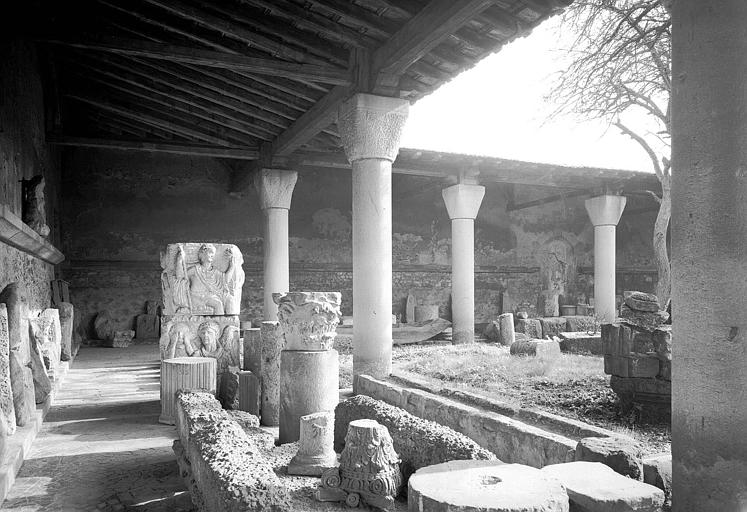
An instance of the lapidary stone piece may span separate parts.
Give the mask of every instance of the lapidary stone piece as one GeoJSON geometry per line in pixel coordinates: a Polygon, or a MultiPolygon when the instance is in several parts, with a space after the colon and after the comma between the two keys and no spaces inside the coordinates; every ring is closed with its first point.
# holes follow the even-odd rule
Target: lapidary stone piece
{"type": "Polygon", "coordinates": [[[560,482],[544,474],[536,468],[518,464],[505,464],[495,461],[458,460],[444,463],[420,469],[409,479],[408,502],[408,512],[532,512],[569,512],[569,498],[560,482]]]}
{"type": "Polygon", "coordinates": [[[114,322],[109,312],[105,310],[99,312],[94,320],[94,334],[98,340],[112,340],[114,335],[115,327],[114,322]]]}
{"type": "Polygon", "coordinates": [[[551,338],[558,335],[566,330],[567,321],[565,317],[559,317],[543,317],[539,318],[542,329],[542,338],[551,338]]]}
{"type": "Polygon", "coordinates": [[[118,330],[114,331],[112,339],[105,342],[104,346],[115,348],[126,348],[131,344],[133,339],[135,335],[135,331],[131,330],[118,330]]]}
{"type": "Polygon", "coordinates": [[[36,175],[29,179],[22,179],[22,218],[23,222],[40,235],[45,238],[50,234],[50,227],[46,224],[45,191],[45,179],[43,175],[36,175]]]}
{"type": "Polygon", "coordinates": [[[620,315],[621,321],[628,324],[644,330],[652,330],[658,328],[668,320],[669,314],[664,311],[648,312],[634,310],[627,306],[627,304],[623,304],[620,310],[620,315]]]}
{"type": "Polygon", "coordinates": [[[518,340],[513,343],[510,348],[510,354],[513,356],[526,356],[542,358],[550,360],[554,360],[559,358],[561,354],[560,346],[559,342],[554,340],[533,339],[531,340],[518,340]]]}
{"type": "Polygon", "coordinates": [[[324,471],[337,465],[337,455],[333,449],[334,439],[334,412],[320,412],[300,417],[300,429],[299,450],[290,462],[287,470],[288,474],[297,475],[321,476],[324,471]]]}
{"type": "Polygon", "coordinates": [[[210,357],[217,360],[217,378],[216,389],[221,390],[221,380],[232,368],[239,369],[240,362],[239,315],[221,316],[175,315],[166,315],[161,317],[161,334],[159,343],[160,347],[161,359],[169,359],[177,357],[210,357]]]}
{"type": "Polygon", "coordinates": [[[44,362],[39,352],[32,349],[31,354],[30,368],[32,373],[35,402],[36,404],[40,404],[44,402],[50,394],[52,390],[52,384],[44,362]]]}
{"type": "MultiPolygon", "coordinates": [[[[30,333],[34,343],[33,347],[39,354],[49,375],[53,377],[60,363],[61,341],[58,316],[47,315],[29,319],[30,329],[30,333]]],[[[51,310],[56,313],[58,310],[51,310]]]]}
{"type": "Polygon", "coordinates": [[[349,424],[344,448],[340,456],[340,468],[329,469],[322,474],[322,484],[315,494],[316,499],[320,501],[344,501],[348,506],[355,507],[362,502],[379,509],[388,510],[393,507],[395,497],[399,494],[403,481],[399,465],[400,460],[392,445],[392,440],[386,427],[373,420],[363,419],[353,421],[349,424]]]}
{"type": "Polygon", "coordinates": [[[5,303],[7,307],[9,335],[10,339],[10,349],[18,352],[21,364],[27,364],[30,360],[30,351],[31,347],[29,339],[28,315],[28,307],[25,295],[22,292],[18,284],[14,282],[7,285],[0,293],[0,303],[5,303]]]}
{"type": "Polygon", "coordinates": [[[14,434],[16,430],[16,420],[12,387],[10,373],[10,340],[9,336],[7,312],[6,304],[0,302],[0,412],[4,420],[5,429],[0,432],[0,437],[14,434]]]}
{"type": "Polygon", "coordinates": [[[166,359],[161,362],[160,389],[161,411],[159,422],[166,424],[175,424],[176,404],[176,395],[177,391],[199,389],[208,392],[213,396],[216,392],[215,384],[216,380],[216,365],[214,359],[202,357],[180,357],[171,359],[166,359]]]}
{"type": "Polygon", "coordinates": [[[630,308],[636,311],[649,312],[658,312],[660,309],[658,299],[656,295],[637,291],[626,293],[624,300],[625,304],[630,308]]]}
{"type": "Polygon", "coordinates": [[[9,366],[14,408],[16,416],[16,426],[21,427],[30,424],[33,419],[35,412],[35,394],[32,370],[27,365],[22,362],[19,352],[15,350],[11,350],[9,360],[9,366]]]}
{"type": "Polygon", "coordinates": [[[621,474],[637,480],[643,480],[642,450],[640,445],[633,439],[620,437],[588,437],[579,441],[575,451],[575,461],[601,462],[621,474]]]}
{"type": "Polygon", "coordinates": [[[261,425],[270,426],[279,425],[280,407],[280,376],[281,352],[284,343],[282,329],[278,322],[265,321],[261,323],[260,355],[261,359],[260,367],[261,397],[261,425]]]}
{"type": "Polygon", "coordinates": [[[198,243],[169,244],[161,254],[163,305],[163,315],[187,314],[198,315],[239,315],[241,300],[241,292],[245,277],[242,267],[244,258],[236,245],[228,244],[198,243]]]}
{"type": "Polygon", "coordinates": [[[664,492],[665,502],[665,506],[671,506],[672,484],[672,456],[670,452],[666,452],[650,456],[643,459],[644,475],[644,482],[660,489],[664,492]]]}
{"type": "Polygon", "coordinates": [[[278,306],[278,320],[284,333],[285,341],[284,350],[331,350],[336,334],[336,328],[342,318],[340,310],[341,292],[289,292],[287,293],[273,293],[273,300],[278,306]]]}
{"type": "Polygon", "coordinates": [[[72,343],[74,320],[74,306],[68,302],[61,302],[59,305],[59,316],[61,332],[61,355],[60,357],[62,361],[69,361],[72,357],[72,343]]]}
{"type": "Polygon", "coordinates": [[[518,317],[515,322],[515,333],[522,333],[526,334],[530,338],[542,338],[542,326],[539,320],[535,318],[522,318],[518,317]]]}
{"type": "Polygon", "coordinates": [[[144,314],[136,316],[136,338],[141,339],[158,338],[160,334],[159,330],[160,324],[160,319],[158,315],[144,314]]]}

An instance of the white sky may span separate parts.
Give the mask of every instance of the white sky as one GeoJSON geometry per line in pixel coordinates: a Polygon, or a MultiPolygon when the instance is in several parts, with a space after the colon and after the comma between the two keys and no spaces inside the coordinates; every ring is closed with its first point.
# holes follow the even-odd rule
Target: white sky
{"type": "Polygon", "coordinates": [[[546,122],[547,114],[553,108],[543,100],[550,89],[552,75],[563,67],[563,42],[559,41],[558,18],[553,18],[540,25],[527,37],[515,41],[412,106],[401,146],[406,147],[491,156],[536,162],[581,166],[613,168],[652,172],[648,157],[635,142],[602,122],[582,122],[570,117],[546,122]]]}

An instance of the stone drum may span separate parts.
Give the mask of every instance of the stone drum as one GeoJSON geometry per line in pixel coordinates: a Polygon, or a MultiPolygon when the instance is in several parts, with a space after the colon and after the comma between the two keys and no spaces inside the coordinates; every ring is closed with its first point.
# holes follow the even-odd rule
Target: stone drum
{"type": "Polygon", "coordinates": [[[171,425],[175,424],[175,395],[178,390],[205,390],[216,395],[216,375],[217,363],[216,359],[209,357],[179,357],[177,358],[163,360],[161,364],[161,381],[160,394],[162,411],[158,422],[171,425]]]}

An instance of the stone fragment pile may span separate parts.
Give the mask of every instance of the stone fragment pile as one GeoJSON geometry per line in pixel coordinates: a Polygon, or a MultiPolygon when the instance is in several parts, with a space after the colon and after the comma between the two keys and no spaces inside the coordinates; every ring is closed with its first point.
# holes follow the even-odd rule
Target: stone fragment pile
{"type": "Polygon", "coordinates": [[[604,348],[604,363],[605,373],[611,375],[610,386],[620,398],[625,410],[637,409],[641,419],[645,421],[659,421],[668,419],[671,414],[671,381],[672,335],[671,325],[665,324],[669,317],[667,312],[659,310],[658,300],[655,295],[638,292],[626,293],[618,322],[602,325],[602,340],[604,348]]]}

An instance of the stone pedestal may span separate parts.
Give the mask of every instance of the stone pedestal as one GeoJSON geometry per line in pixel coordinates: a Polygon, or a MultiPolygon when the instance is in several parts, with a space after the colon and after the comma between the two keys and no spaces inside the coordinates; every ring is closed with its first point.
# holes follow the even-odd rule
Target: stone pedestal
{"type": "Polygon", "coordinates": [[[175,424],[176,402],[175,392],[182,390],[205,390],[216,395],[216,360],[208,357],[179,357],[172,359],[166,359],[161,362],[160,395],[162,411],[158,422],[171,425],[175,424]]]}
{"type": "Polygon", "coordinates": [[[276,169],[262,169],[255,177],[255,186],[259,194],[259,205],[264,215],[263,236],[263,272],[264,282],[263,291],[264,299],[263,318],[267,321],[277,321],[277,307],[272,298],[273,293],[283,293],[289,290],[289,273],[288,216],[293,192],[297,179],[297,173],[293,171],[276,169]]]}
{"type": "Polygon", "coordinates": [[[278,322],[264,321],[261,325],[261,338],[260,347],[261,363],[260,367],[261,401],[261,424],[267,426],[275,426],[279,425],[280,409],[280,354],[284,344],[282,329],[278,322]]]}
{"type": "Polygon", "coordinates": [[[318,351],[293,351],[283,350],[281,354],[281,362],[280,373],[281,377],[280,396],[280,425],[279,438],[281,443],[293,442],[299,439],[300,432],[299,421],[302,416],[321,411],[333,411],[339,400],[339,358],[336,350],[318,351]]]}
{"type": "Polygon", "coordinates": [[[616,289],[615,283],[616,261],[616,227],[626,205],[626,200],[625,196],[607,195],[602,195],[585,200],[585,206],[594,227],[594,287],[595,313],[601,324],[614,322],[617,316],[615,299],[616,289]]]}
{"type": "Polygon", "coordinates": [[[391,169],[398,152],[401,133],[407,118],[409,103],[405,100],[357,93],[340,107],[338,125],[347,158],[352,166],[352,209],[354,353],[353,362],[353,374],[367,374],[382,379],[391,373],[392,327],[391,321],[392,305],[392,246],[391,169]]]}
{"type": "Polygon", "coordinates": [[[334,412],[320,412],[300,417],[300,429],[299,450],[290,462],[287,470],[288,474],[296,475],[321,476],[324,471],[337,466],[337,455],[334,450],[334,412]]]}
{"type": "Polygon", "coordinates": [[[452,224],[452,245],[451,249],[452,263],[452,343],[470,343],[474,341],[474,222],[486,189],[480,185],[458,184],[447,188],[442,191],[443,198],[452,224]]]}
{"type": "Polygon", "coordinates": [[[260,416],[261,388],[259,378],[251,371],[240,371],[238,375],[239,379],[239,410],[247,412],[258,417],[260,416]]]}
{"type": "Polygon", "coordinates": [[[515,337],[514,318],[512,313],[505,313],[498,316],[498,318],[500,335],[499,340],[502,345],[511,346],[516,341],[515,337]]]}

